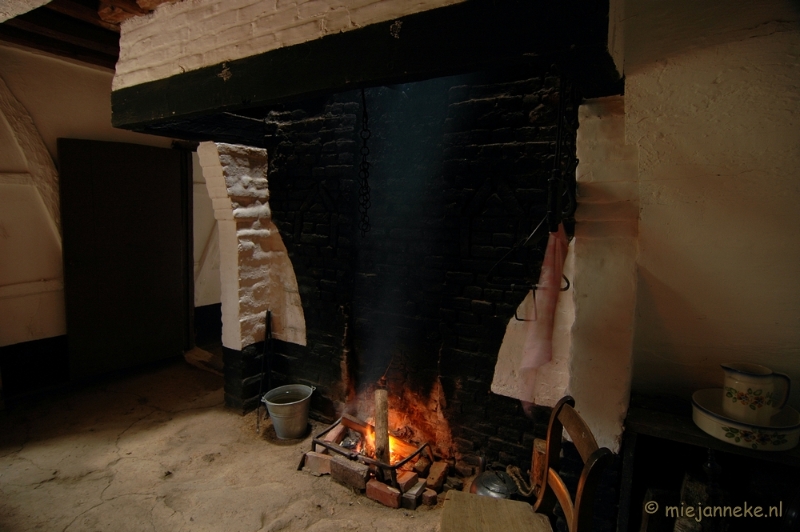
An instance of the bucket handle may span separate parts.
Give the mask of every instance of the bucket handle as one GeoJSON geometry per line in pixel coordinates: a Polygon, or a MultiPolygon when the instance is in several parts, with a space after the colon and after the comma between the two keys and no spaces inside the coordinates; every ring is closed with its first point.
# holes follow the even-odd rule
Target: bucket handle
{"type": "MultiPolygon", "coordinates": [[[[313,396],[313,392],[317,389],[315,386],[309,386],[310,390],[311,390],[308,396],[306,397],[311,397],[312,394],[313,396]]],[[[266,395],[270,392],[266,392],[261,398],[261,402],[264,402],[262,403],[267,404],[268,400],[267,402],[266,395]]]]}

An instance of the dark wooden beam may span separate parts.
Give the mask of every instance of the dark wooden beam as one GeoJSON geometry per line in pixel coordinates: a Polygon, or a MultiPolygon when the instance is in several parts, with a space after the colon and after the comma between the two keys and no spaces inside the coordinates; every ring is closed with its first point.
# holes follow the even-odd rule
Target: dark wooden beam
{"type": "Polygon", "coordinates": [[[97,52],[109,56],[119,56],[119,35],[111,31],[99,28],[74,19],[48,9],[40,8],[6,21],[6,25],[28,32],[97,52]]]}
{"type": "Polygon", "coordinates": [[[117,57],[104,54],[57,40],[21,30],[4,24],[0,24],[0,41],[3,41],[47,52],[52,54],[111,69],[115,68],[117,57]]]}
{"type": "Polygon", "coordinates": [[[100,19],[96,9],[94,9],[73,0],[54,0],[44,6],[44,7],[62,14],[94,25],[114,32],[119,33],[120,29],[118,24],[109,23],[100,19]]]}
{"type": "Polygon", "coordinates": [[[619,79],[607,50],[608,0],[568,0],[557,2],[522,0],[468,0],[462,3],[402,17],[399,33],[391,30],[397,21],[389,21],[342,33],[327,36],[313,41],[119,90],[112,92],[112,121],[115,127],[165,134],[159,127],[179,119],[187,119],[209,113],[259,107],[367,86],[406,82],[488,69],[501,65],[562,63],[574,73],[577,80],[606,86],[616,84],[619,79]],[[574,68],[589,62],[590,68],[574,68]]]}

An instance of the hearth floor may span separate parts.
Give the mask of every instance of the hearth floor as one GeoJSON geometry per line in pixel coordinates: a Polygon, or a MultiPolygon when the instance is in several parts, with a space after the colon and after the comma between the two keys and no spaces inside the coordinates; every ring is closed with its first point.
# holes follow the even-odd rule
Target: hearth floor
{"type": "MultiPolygon", "coordinates": [[[[269,424],[260,436],[255,431],[255,413],[242,416],[223,407],[222,377],[195,368],[181,361],[147,371],[0,411],[0,532],[39,531],[217,531],[224,532],[249,531],[436,531],[440,510],[423,507],[415,511],[389,509],[324,477],[296,471],[300,456],[310,448],[310,435],[303,441],[280,442],[269,424]]],[[[319,432],[324,425],[313,423],[312,433],[319,432]]]]}

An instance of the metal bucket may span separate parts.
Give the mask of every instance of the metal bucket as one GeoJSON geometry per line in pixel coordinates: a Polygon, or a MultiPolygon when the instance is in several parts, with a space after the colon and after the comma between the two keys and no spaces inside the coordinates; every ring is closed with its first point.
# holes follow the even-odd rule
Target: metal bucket
{"type": "Polygon", "coordinates": [[[310,398],[316,387],[295,384],[277,387],[267,392],[261,399],[266,405],[278,439],[296,439],[304,436],[307,429],[310,398]]]}

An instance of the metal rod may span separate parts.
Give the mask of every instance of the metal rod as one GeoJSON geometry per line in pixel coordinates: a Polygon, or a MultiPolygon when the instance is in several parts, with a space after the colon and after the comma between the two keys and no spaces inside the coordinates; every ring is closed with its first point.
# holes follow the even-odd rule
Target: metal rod
{"type": "Polygon", "coordinates": [[[433,463],[434,460],[428,442],[424,443],[413,452],[402,460],[393,464],[388,464],[379,460],[376,460],[351,450],[345,448],[335,443],[323,441],[321,438],[342,422],[342,418],[339,419],[312,439],[311,450],[313,451],[317,445],[321,446],[329,450],[346,457],[351,460],[358,461],[368,465],[373,465],[389,472],[394,471],[405,464],[410,460],[420,454],[426,447],[433,463]]]}
{"type": "MultiPolygon", "coordinates": [[[[264,344],[262,352],[261,371],[261,377],[259,381],[259,390],[257,407],[256,412],[256,432],[260,434],[260,414],[261,402],[263,395],[263,384],[265,373],[266,372],[271,376],[267,362],[267,346],[268,338],[271,338],[271,311],[267,309],[265,320],[266,319],[264,344]]],[[[268,390],[271,389],[271,380],[268,375],[268,390]]],[[[265,419],[268,412],[265,404],[265,419]]]]}
{"type": "Polygon", "coordinates": [[[271,367],[272,341],[272,315],[271,310],[267,310],[265,338],[264,351],[264,357],[266,361],[266,373],[268,390],[272,390],[271,367]]]}

